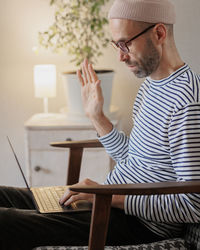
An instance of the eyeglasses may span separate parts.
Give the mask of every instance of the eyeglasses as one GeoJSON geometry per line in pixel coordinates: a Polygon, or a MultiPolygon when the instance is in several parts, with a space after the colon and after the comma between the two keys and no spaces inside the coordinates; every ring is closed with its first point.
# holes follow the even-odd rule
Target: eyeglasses
{"type": "Polygon", "coordinates": [[[127,41],[123,42],[125,41],[122,41],[116,42],[112,40],[111,43],[115,49],[121,48],[120,49],[126,54],[128,54],[130,52],[129,48],[127,44],[132,41],[134,40],[145,33],[152,28],[156,26],[156,24],[155,24],[153,25],[152,25],[147,28],[132,38],[127,41]]]}

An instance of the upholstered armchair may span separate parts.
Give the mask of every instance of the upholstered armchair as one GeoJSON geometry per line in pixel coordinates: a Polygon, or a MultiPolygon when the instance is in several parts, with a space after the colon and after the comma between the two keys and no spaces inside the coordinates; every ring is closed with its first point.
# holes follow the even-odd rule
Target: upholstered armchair
{"type": "MultiPolygon", "coordinates": [[[[74,191],[94,194],[94,206],[93,204],[89,241],[88,246],[44,246],[35,248],[35,250],[87,250],[85,249],[94,250],[102,250],[104,249],[109,250],[116,249],[131,250],[160,249],[180,250],[189,249],[200,249],[200,224],[185,224],[185,232],[182,238],[171,239],[149,244],[126,246],[105,246],[109,218],[111,205],[112,195],[116,194],[121,195],[146,195],[167,194],[190,193],[200,193],[200,181],[189,181],[187,182],[172,182],[150,183],[115,185],[105,185],[85,187],[85,186],[73,187],[69,188],[74,191]]],[[[54,147],[69,148],[70,152],[67,180],[66,184],[71,185],[78,182],[82,157],[83,156],[84,148],[98,147],[102,147],[101,143],[97,140],[89,140],[87,141],[61,142],[53,143],[50,145],[54,147]]]]}

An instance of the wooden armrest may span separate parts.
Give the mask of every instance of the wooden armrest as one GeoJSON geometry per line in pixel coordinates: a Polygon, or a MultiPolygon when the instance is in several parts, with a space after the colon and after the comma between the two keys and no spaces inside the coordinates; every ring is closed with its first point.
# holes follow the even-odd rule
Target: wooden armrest
{"type": "Polygon", "coordinates": [[[200,181],[188,181],[184,182],[170,182],[148,183],[129,184],[115,185],[102,185],[84,186],[78,185],[70,187],[70,190],[77,192],[91,193],[95,194],[91,221],[89,243],[89,250],[103,250],[105,245],[107,232],[108,228],[111,204],[112,200],[112,195],[144,195],[167,194],[190,193],[200,193],[200,181]]]}
{"type": "Polygon", "coordinates": [[[100,140],[95,139],[93,140],[89,140],[73,141],[56,142],[49,143],[51,144],[49,145],[55,147],[70,148],[92,148],[103,147],[103,145],[98,141],[100,140]]]}
{"type": "Polygon", "coordinates": [[[115,194],[122,195],[145,195],[166,194],[191,193],[200,193],[200,181],[186,181],[184,182],[169,182],[147,183],[130,184],[112,185],[101,185],[87,186],[82,186],[70,187],[70,190],[78,192],[90,193],[102,195],[111,195],[115,194]]]}

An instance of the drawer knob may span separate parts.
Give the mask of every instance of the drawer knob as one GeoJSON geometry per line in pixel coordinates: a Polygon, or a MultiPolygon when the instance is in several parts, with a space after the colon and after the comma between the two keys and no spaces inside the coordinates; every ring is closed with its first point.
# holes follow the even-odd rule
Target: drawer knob
{"type": "Polygon", "coordinates": [[[66,141],[72,141],[72,139],[70,138],[66,138],[66,141]]]}
{"type": "Polygon", "coordinates": [[[39,166],[35,166],[34,170],[37,172],[39,172],[42,168],[39,166]]]}
{"type": "Polygon", "coordinates": [[[51,172],[51,170],[50,169],[38,166],[35,166],[34,168],[35,172],[40,172],[41,171],[45,173],[46,174],[50,174],[51,172]]]}

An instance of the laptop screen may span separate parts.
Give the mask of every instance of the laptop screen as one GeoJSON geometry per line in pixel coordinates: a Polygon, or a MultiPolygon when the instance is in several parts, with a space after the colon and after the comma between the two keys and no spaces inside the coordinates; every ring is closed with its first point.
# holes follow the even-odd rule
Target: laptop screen
{"type": "Polygon", "coordinates": [[[22,175],[26,185],[29,190],[30,190],[30,188],[24,174],[20,164],[17,157],[12,145],[10,140],[8,136],[7,135],[7,139],[9,144],[11,148],[15,158],[18,166],[22,175]]]}

